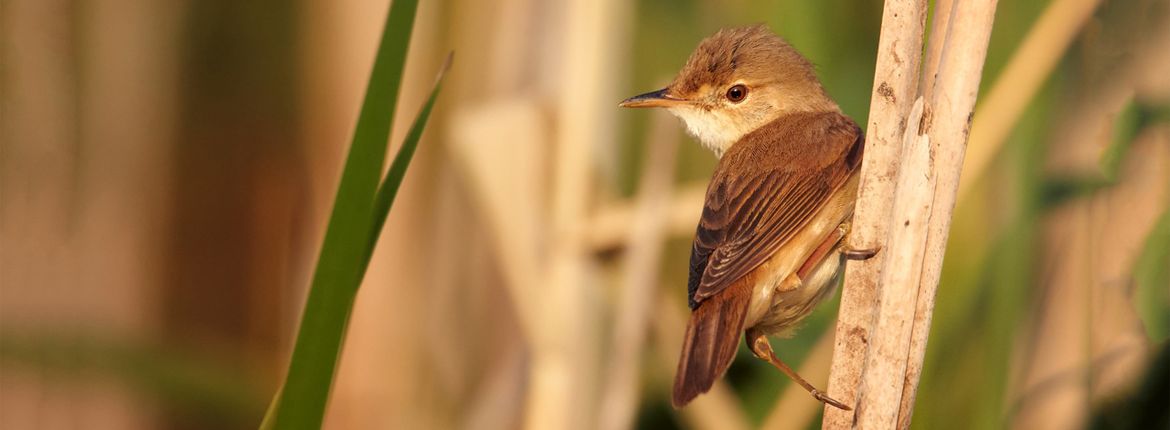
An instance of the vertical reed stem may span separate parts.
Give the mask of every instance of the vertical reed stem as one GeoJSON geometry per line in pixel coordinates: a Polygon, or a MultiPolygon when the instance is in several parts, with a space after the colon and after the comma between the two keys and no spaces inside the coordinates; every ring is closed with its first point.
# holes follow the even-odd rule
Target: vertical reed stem
{"type": "MultiPolygon", "coordinates": [[[[855,248],[872,248],[880,246],[885,239],[894,193],[894,183],[906,118],[916,97],[927,6],[926,0],[892,0],[885,2],[868,126],[864,160],[862,166],[859,196],[853,222],[853,231],[848,243],[855,248]]],[[[828,386],[829,395],[848,405],[856,405],[858,386],[862,373],[879,291],[879,269],[885,256],[881,251],[868,261],[851,262],[847,265],[839,319],[837,324],[833,358],[833,367],[828,386]]],[[[853,423],[853,413],[826,406],[823,424],[824,428],[848,428],[853,423]]]]}
{"type": "Polygon", "coordinates": [[[829,394],[855,407],[856,415],[827,406],[824,422],[825,428],[908,428],[922,366],[926,343],[971,120],[996,7],[996,0],[955,0],[942,2],[934,21],[925,80],[919,87],[918,76],[926,3],[917,1],[888,1],[885,7],[861,187],[850,245],[855,248],[886,248],[873,261],[848,264],[829,394]],[[919,89],[927,94],[924,107],[907,108],[919,89]],[[894,143],[904,137],[906,146],[900,152],[894,143]],[[890,181],[898,177],[896,190],[890,181]]]}
{"type": "Polygon", "coordinates": [[[966,147],[998,0],[956,0],[951,15],[963,19],[951,19],[934,88],[923,130],[930,137],[935,164],[936,185],[930,219],[916,311],[914,316],[909,355],[898,423],[900,428],[908,428],[921,372],[934,304],[935,295],[940,279],[945,249],[955,205],[966,147]]]}

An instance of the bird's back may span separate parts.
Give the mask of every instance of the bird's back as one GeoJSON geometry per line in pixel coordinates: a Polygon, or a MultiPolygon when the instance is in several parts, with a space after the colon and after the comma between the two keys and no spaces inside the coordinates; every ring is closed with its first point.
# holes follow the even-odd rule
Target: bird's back
{"type": "Polygon", "coordinates": [[[789,171],[797,169],[818,170],[827,168],[833,163],[844,162],[843,171],[850,171],[858,166],[862,155],[861,130],[853,120],[838,112],[809,112],[782,116],[746,135],[729,149],[720,160],[712,179],[712,183],[723,179],[730,174],[759,173],[778,170],[789,171]]]}

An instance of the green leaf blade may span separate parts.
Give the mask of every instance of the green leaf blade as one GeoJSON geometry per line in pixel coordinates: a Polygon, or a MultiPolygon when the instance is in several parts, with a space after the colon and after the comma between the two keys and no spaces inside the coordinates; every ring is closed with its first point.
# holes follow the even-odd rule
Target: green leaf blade
{"type": "Polygon", "coordinates": [[[386,153],[386,146],[391,132],[418,0],[395,0],[390,7],[359,116],[310,288],[285,382],[272,404],[275,411],[272,421],[266,419],[264,424],[280,429],[314,429],[321,427],[337,362],[355,295],[368,262],[366,246],[373,220],[372,207],[386,153]]]}
{"type": "Polygon", "coordinates": [[[449,69],[453,59],[453,53],[449,53],[437,76],[428,98],[417,115],[376,194],[373,209],[373,224],[370,231],[369,242],[365,258],[365,266],[368,267],[369,261],[402,182],[413,157],[441,88],[442,80],[449,69]]]}

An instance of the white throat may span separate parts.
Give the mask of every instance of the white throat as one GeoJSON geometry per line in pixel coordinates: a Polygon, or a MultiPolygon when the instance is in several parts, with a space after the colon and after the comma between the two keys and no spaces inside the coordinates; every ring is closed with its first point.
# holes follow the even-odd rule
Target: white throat
{"type": "Polygon", "coordinates": [[[703,146],[713,151],[717,157],[721,157],[726,150],[751,130],[743,130],[736,126],[735,122],[712,111],[689,106],[670,107],[669,112],[683,120],[689,133],[701,142],[703,146]]]}

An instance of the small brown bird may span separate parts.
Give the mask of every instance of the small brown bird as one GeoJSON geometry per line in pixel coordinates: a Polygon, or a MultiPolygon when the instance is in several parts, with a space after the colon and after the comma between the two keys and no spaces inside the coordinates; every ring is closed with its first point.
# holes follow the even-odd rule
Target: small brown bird
{"type": "Polygon", "coordinates": [[[687,299],[692,310],[673,389],[673,405],[680,408],[708,389],[730,367],[742,331],[752,353],[784,372],[821,401],[843,409],[850,409],[812,386],[775,356],[766,336],[792,330],[819,303],[833,294],[845,259],[868,259],[876,251],[850,250],[846,245],[856,197],[864,140],[861,129],[826,94],[809,61],[763,25],[723,30],[701,42],[672,83],[664,89],[628,98],[620,107],[662,107],[683,120],[689,132],[720,158],[705,196],[705,204],[693,243],[687,299]]]}

